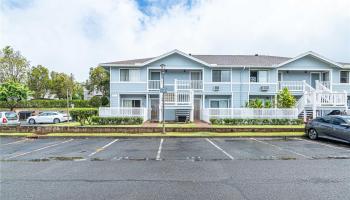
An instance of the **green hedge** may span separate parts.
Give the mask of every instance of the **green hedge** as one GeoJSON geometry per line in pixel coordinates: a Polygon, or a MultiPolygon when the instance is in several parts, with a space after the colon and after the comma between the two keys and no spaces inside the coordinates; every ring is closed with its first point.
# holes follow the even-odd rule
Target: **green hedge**
{"type": "Polygon", "coordinates": [[[143,122],[143,118],[141,117],[101,117],[96,116],[92,117],[92,123],[100,125],[133,125],[142,124],[143,122]]]}
{"type": "Polygon", "coordinates": [[[93,123],[92,122],[92,117],[98,115],[98,109],[94,108],[81,108],[77,109],[71,109],[69,112],[72,119],[77,121],[80,122],[81,125],[83,125],[87,122],[89,124],[93,123]]]}
{"type": "MultiPolygon", "coordinates": [[[[32,100],[28,101],[25,101],[19,102],[19,104],[15,107],[20,108],[66,108],[67,106],[67,101],[65,100],[32,100]]],[[[95,107],[91,105],[90,101],[86,100],[73,100],[69,101],[70,104],[74,104],[74,107],[84,108],[95,107]]],[[[6,108],[7,106],[5,102],[4,101],[0,101],[0,108],[6,108]]]]}
{"type": "Polygon", "coordinates": [[[303,124],[303,120],[301,119],[241,119],[229,118],[225,118],[219,119],[211,118],[210,121],[212,124],[217,125],[298,125],[303,124]]]}

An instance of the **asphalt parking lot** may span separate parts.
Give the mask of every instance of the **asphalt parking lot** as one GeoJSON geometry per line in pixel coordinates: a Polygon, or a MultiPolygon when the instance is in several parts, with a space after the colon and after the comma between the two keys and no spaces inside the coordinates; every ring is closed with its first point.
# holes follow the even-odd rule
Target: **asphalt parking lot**
{"type": "Polygon", "coordinates": [[[303,138],[148,138],[68,138],[34,139],[4,137],[0,138],[1,194],[2,199],[80,199],[232,199],[349,199],[350,177],[350,145],[321,140],[313,141],[303,138]]]}

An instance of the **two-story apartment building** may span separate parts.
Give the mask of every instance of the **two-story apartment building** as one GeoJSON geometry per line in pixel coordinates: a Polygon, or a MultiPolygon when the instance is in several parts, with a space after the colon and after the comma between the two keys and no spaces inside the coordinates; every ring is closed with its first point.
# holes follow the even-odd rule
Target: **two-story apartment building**
{"type": "MultiPolygon", "coordinates": [[[[174,50],[156,57],[104,63],[100,65],[110,72],[110,108],[101,108],[99,113],[103,116],[143,116],[145,120],[151,120],[158,121],[162,120],[162,102],[164,94],[164,110],[165,120],[175,121],[192,120],[207,120],[211,117],[255,117],[246,114],[245,106],[248,101],[256,98],[273,101],[280,90],[286,87],[298,100],[292,116],[305,116],[308,112],[315,116],[326,110],[347,110],[350,103],[350,63],[342,63],[333,61],[313,52],[307,52],[293,58],[275,56],[255,55],[195,55],[187,54],[178,50],[174,50]],[[161,71],[161,65],[165,66],[163,73],[161,71]],[[161,90],[164,84],[165,91],[161,90]]],[[[274,114],[278,118],[283,118],[284,113],[291,112],[287,111],[277,115],[276,108],[274,114]]]]}

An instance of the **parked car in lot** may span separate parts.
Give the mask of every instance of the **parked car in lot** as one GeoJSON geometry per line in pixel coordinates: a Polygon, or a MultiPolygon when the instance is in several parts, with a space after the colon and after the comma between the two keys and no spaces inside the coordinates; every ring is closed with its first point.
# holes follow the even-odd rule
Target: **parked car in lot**
{"type": "Polygon", "coordinates": [[[0,111],[0,125],[16,125],[20,124],[18,116],[16,113],[17,112],[7,111],[0,111]]]}
{"type": "Polygon", "coordinates": [[[320,117],[322,118],[317,118],[308,122],[305,127],[305,131],[309,138],[314,140],[318,138],[319,137],[331,139],[350,143],[350,116],[333,115],[335,116],[328,115],[330,116],[320,117]]]}
{"type": "MultiPolygon", "coordinates": [[[[28,124],[48,123],[57,123],[64,122],[68,120],[68,115],[64,113],[60,112],[46,111],[47,112],[42,112],[38,115],[36,116],[32,116],[27,119],[28,124]]],[[[69,118],[70,120],[70,117],[69,118]]]]}

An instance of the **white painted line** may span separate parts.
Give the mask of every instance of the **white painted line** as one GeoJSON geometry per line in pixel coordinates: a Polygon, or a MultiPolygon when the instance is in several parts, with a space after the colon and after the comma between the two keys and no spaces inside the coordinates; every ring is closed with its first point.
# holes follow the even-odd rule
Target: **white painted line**
{"type": "Polygon", "coordinates": [[[71,139],[61,142],[55,143],[51,145],[47,146],[41,148],[26,152],[18,154],[15,155],[7,158],[5,160],[14,158],[22,156],[35,152],[39,151],[52,147],[62,144],[69,142],[75,139],[71,139]]]}
{"type": "Polygon", "coordinates": [[[223,153],[232,160],[234,160],[234,157],[221,148],[213,142],[208,138],[206,138],[207,141],[223,153]]]}
{"type": "Polygon", "coordinates": [[[296,140],[305,141],[307,142],[321,145],[335,149],[343,150],[346,151],[350,152],[350,149],[344,148],[345,147],[340,147],[328,144],[327,144],[320,142],[313,141],[305,139],[299,138],[293,138],[296,140]]]}
{"type": "Polygon", "coordinates": [[[160,160],[161,151],[162,149],[162,145],[164,140],[163,137],[160,141],[159,147],[158,150],[156,157],[156,160],[160,160]]]}
{"type": "Polygon", "coordinates": [[[29,139],[23,139],[21,140],[20,140],[13,142],[8,143],[0,145],[0,146],[4,146],[14,144],[20,143],[28,140],[29,139]]]}
{"type": "Polygon", "coordinates": [[[116,139],[114,140],[100,148],[99,148],[94,152],[92,152],[92,153],[88,155],[90,157],[101,151],[105,149],[109,146],[118,141],[120,139],[116,139]]]}
{"type": "Polygon", "coordinates": [[[250,138],[250,139],[255,141],[258,142],[268,145],[272,146],[282,151],[287,151],[292,153],[303,157],[308,159],[312,159],[312,157],[308,156],[305,155],[291,150],[285,149],[279,146],[266,142],[259,140],[255,138],[250,138]]]}

